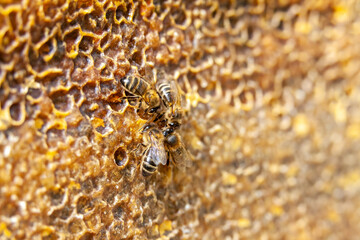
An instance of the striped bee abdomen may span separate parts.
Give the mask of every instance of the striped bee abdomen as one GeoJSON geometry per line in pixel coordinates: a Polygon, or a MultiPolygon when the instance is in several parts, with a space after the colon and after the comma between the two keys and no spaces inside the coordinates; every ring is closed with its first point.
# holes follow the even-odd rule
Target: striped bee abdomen
{"type": "Polygon", "coordinates": [[[175,103],[176,99],[175,93],[174,92],[171,88],[171,85],[167,82],[163,82],[158,85],[158,91],[160,95],[164,102],[164,103],[167,107],[171,106],[175,103]]]}
{"type": "Polygon", "coordinates": [[[157,165],[150,159],[150,161],[146,161],[149,159],[146,158],[142,164],[142,175],[145,177],[147,177],[153,174],[157,169],[157,165]]]}
{"type": "Polygon", "coordinates": [[[129,77],[122,78],[120,81],[126,90],[135,95],[143,97],[149,88],[150,88],[149,83],[148,83],[143,79],[139,77],[135,76],[127,76],[129,77]]]}

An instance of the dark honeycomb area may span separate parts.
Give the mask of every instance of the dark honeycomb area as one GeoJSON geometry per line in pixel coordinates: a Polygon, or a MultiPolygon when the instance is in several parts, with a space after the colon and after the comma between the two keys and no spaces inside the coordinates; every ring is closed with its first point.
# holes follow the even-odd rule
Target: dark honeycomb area
{"type": "Polygon", "coordinates": [[[357,239],[360,234],[360,87],[360,3],[355,0],[257,0],[208,0],[174,1],[170,0],[118,1],[101,0],[55,1],[6,1],[0,1],[0,239],[237,239],[357,239]],[[136,149],[143,139],[139,130],[146,121],[137,112],[136,106],[123,98],[126,94],[118,81],[125,75],[138,73],[152,83],[155,74],[148,69],[162,71],[165,78],[176,80],[183,92],[185,117],[179,133],[192,158],[192,166],[185,173],[172,166],[163,166],[150,178],[143,178],[140,171],[141,152],[136,149]]]}

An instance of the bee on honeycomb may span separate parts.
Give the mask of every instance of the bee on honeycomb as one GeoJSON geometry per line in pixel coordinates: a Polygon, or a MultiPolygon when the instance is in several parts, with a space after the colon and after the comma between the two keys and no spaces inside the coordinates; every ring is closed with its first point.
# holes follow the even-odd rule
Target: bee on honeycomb
{"type": "MultiPolygon", "coordinates": [[[[120,81],[123,87],[129,92],[133,94],[135,98],[140,97],[147,103],[148,107],[149,113],[155,113],[144,125],[140,130],[143,135],[144,143],[141,145],[146,146],[141,159],[141,171],[143,176],[147,177],[155,173],[159,164],[166,165],[170,160],[180,169],[184,170],[186,166],[189,166],[190,156],[183,144],[180,135],[174,132],[180,127],[183,115],[183,111],[181,105],[181,97],[179,87],[175,81],[169,81],[162,72],[162,78],[155,83],[156,91],[154,91],[149,83],[143,78],[139,76],[130,75],[121,79],[120,81]],[[165,154],[165,146],[167,153],[167,160],[165,154]],[[160,132],[162,136],[158,136],[160,132]]],[[[138,107],[141,108],[141,101],[138,107]]]]}

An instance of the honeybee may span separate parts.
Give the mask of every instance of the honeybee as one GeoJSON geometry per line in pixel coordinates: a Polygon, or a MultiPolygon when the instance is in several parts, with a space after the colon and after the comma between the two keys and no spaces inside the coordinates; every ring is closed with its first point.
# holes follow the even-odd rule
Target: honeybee
{"type": "Polygon", "coordinates": [[[147,177],[155,173],[157,169],[159,164],[166,165],[167,161],[167,155],[165,150],[164,141],[164,137],[161,131],[152,124],[148,124],[142,131],[144,133],[143,137],[145,144],[147,147],[143,154],[141,165],[141,170],[143,177],[147,177]]]}
{"type": "Polygon", "coordinates": [[[189,153],[186,149],[181,140],[180,136],[176,133],[172,133],[170,134],[164,134],[165,140],[165,147],[169,154],[172,160],[172,161],[176,167],[183,171],[187,168],[191,166],[191,158],[189,153]]]}
{"type": "Polygon", "coordinates": [[[148,109],[149,113],[153,113],[157,111],[160,107],[161,101],[160,97],[156,90],[144,79],[141,77],[137,75],[131,75],[120,79],[120,81],[122,85],[126,90],[127,91],[132,94],[136,96],[133,97],[139,97],[143,99],[148,106],[148,109]]]}
{"type": "Polygon", "coordinates": [[[163,72],[159,72],[162,76],[161,80],[157,80],[156,87],[157,91],[160,96],[163,103],[166,108],[170,110],[163,113],[163,116],[154,119],[154,121],[159,119],[163,120],[164,118],[166,122],[169,122],[166,131],[169,133],[171,133],[181,125],[181,121],[183,112],[182,113],[181,98],[181,93],[180,95],[181,90],[175,81],[170,81],[165,77],[163,72]]]}
{"type": "Polygon", "coordinates": [[[156,89],[162,100],[166,108],[171,108],[172,113],[174,113],[174,109],[177,107],[181,106],[181,98],[179,86],[177,84],[174,80],[168,80],[168,78],[163,71],[160,70],[160,71],[155,74],[156,78],[157,78],[156,83],[156,89]]]}
{"type": "Polygon", "coordinates": [[[173,109],[174,107],[178,102],[180,98],[179,97],[179,93],[177,89],[176,83],[173,81],[168,81],[164,79],[156,83],[156,89],[164,103],[165,107],[169,108],[169,107],[173,109]]]}

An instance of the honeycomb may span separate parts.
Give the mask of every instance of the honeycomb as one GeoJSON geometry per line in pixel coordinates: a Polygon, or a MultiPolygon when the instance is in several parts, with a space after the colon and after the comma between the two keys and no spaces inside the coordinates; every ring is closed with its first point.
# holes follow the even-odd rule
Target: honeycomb
{"type": "Polygon", "coordinates": [[[1,0],[0,5],[0,239],[274,239],[357,239],[360,234],[360,166],[359,160],[360,126],[360,41],[360,3],[355,0],[237,0],[203,0],[181,1],[177,0],[113,1],[107,0],[49,1],[1,0]],[[179,133],[192,158],[192,166],[183,173],[172,165],[162,166],[151,178],[143,178],[140,171],[141,153],[134,151],[143,138],[139,130],[147,120],[137,113],[135,106],[122,98],[126,94],[119,81],[125,75],[138,73],[153,82],[154,75],[145,69],[165,71],[165,78],[176,80],[184,93],[186,115],[179,133]]]}

